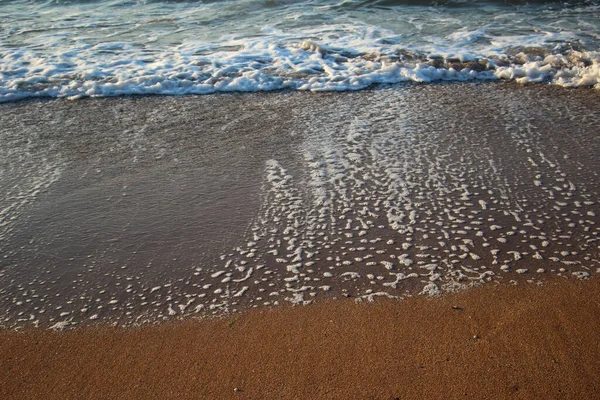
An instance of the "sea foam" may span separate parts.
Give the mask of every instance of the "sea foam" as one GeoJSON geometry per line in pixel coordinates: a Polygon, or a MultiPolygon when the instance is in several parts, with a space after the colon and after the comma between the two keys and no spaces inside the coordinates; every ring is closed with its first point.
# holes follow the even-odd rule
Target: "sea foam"
{"type": "Polygon", "coordinates": [[[598,8],[593,2],[573,5],[543,4],[518,6],[474,1],[460,7],[455,4],[410,6],[401,2],[392,7],[371,7],[352,2],[326,2],[315,8],[314,4],[279,4],[270,8],[259,2],[250,0],[206,3],[186,2],[118,4],[104,1],[71,5],[60,2],[34,5],[19,1],[0,4],[0,19],[7,28],[0,31],[0,102],[36,97],[69,98],[147,94],[177,95],[280,90],[329,91],[359,90],[378,84],[486,80],[512,80],[522,83],[549,83],[567,87],[600,87],[600,25],[597,20],[598,8]]]}
{"type": "Polygon", "coordinates": [[[388,60],[381,53],[371,60],[366,54],[340,61],[339,53],[323,54],[318,51],[299,47],[288,49],[266,46],[255,54],[224,55],[220,53],[201,58],[187,54],[163,54],[148,62],[130,61],[139,57],[134,54],[127,55],[113,54],[109,63],[104,59],[67,62],[61,57],[42,59],[26,51],[16,51],[4,57],[0,69],[0,101],[5,102],[30,97],[79,98],[142,94],[182,95],[187,94],[206,94],[220,92],[246,92],[288,89],[310,91],[336,91],[359,90],[378,84],[390,84],[404,82],[423,82],[489,80],[514,80],[520,83],[550,83],[566,87],[589,87],[600,88],[600,54],[596,52],[574,52],[564,55],[552,55],[540,60],[535,59],[520,63],[511,62],[501,66],[491,58],[480,57],[473,61],[464,62],[446,58],[429,57],[418,61],[388,60]]]}

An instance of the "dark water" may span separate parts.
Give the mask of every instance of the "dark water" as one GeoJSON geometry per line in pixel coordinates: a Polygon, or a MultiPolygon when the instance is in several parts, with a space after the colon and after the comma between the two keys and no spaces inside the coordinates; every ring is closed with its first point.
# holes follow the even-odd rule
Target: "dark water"
{"type": "Polygon", "coordinates": [[[367,299],[377,296],[405,297],[421,293],[435,295],[488,282],[542,282],[553,277],[588,278],[600,268],[598,215],[599,175],[598,92],[537,85],[523,87],[511,84],[462,84],[401,87],[337,94],[281,93],[178,97],[136,97],[96,100],[31,102],[1,105],[0,114],[2,224],[0,228],[0,316],[3,326],[65,326],[97,322],[130,325],[178,317],[228,312],[248,307],[310,302],[316,299],[346,296],[367,299]]]}

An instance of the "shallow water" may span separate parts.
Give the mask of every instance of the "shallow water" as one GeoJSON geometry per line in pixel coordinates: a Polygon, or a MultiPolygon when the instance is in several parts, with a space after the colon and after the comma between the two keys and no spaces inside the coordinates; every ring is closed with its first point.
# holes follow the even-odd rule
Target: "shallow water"
{"type": "Polygon", "coordinates": [[[425,0],[375,1],[275,1],[253,0],[219,1],[44,1],[19,0],[0,2],[0,102],[30,97],[78,97],[132,94],[198,94],[228,91],[265,91],[281,89],[338,91],[363,89],[378,83],[453,81],[506,79],[522,82],[543,82],[566,86],[597,87],[600,81],[600,7],[596,1],[429,1],[425,0]]]}
{"type": "Polygon", "coordinates": [[[96,100],[27,102],[0,105],[1,206],[0,247],[0,322],[6,327],[59,327],[100,322],[127,326],[190,315],[216,314],[257,306],[306,303],[315,299],[348,296],[363,299],[384,296],[436,295],[488,282],[541,282],[555,277],[589,278],[600,269],[598,213],[600,188],[598,91],[494,83],[393,87],[349,93],[281,93],[178,97],[134,97],[96,100]]]}

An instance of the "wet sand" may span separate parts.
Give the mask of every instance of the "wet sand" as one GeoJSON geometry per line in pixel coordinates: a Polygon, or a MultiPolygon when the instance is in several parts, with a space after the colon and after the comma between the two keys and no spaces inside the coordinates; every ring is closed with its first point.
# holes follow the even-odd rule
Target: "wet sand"
{"type": "Polygon", "coordinates": [[[599,92],[594,90],[569,90],[545,85],[469,84],[391,86],[352,93],[264,93],[185,97],[141,97],[40,101],[0,105],[0,157],[3,161],[0,177],[0,326],[19,329],[33,327],[60,329],[97,323],[130,326],[189,317],[233,313],[250,308],[309,303],[338,298],[408,297],[449,293],[482,284],[541,282],[558,277],[591,278],[600,270],[600,174],[599,92]]]}
{"type": "Polygon", "coordinates": [[[381,300],[358,304],[351,300],[321,302],[307,307],[288,307],[269,310],[254,310],[228,318],[171,323],[139,328],[84,328],[62,332],[30,330],[25,333],[0,331],[0,397],[4,399],[156,399],[160,398],[319,399],[506,399],[591,399],[600,397],[600,280],[581,281],[558,279],[540,288],[536,285],[490,285],[438,298],[417,298],[404,301],[381,300]]]}

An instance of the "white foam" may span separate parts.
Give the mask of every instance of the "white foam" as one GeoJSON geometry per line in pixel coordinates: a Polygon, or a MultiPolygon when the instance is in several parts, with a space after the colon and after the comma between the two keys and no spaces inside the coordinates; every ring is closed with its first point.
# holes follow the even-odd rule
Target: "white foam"
{"type": "Polygon", "coordinates": [[[233,297],[240,297],[244,295],[244,293],[250,288],[247,286],[245,286],[237,292],[233,294],[233,297]]]}
{"type": "Polygon", "coordinates": [[[245,281],[249,279],[253,272],[253,268],[249,268],[245,276],[239,279],[233,279],[233,282],[241,282],[245,281]]]}
{"type": "Polygon", "coordinates": [[[55,330],[62,330],[69,326],[71,324],[70,321],[68,321],[64,320],[66,321],[61,321],[57,322],[48,329],[55,330]]]}
{"type": "MultiPolygon", "coordinates": [[[[17,48],[5,46],[2,50],[3,61],[0,65],[0,102],[11,101],[29,97],[64,97],[74,99],[85,97],[112,96],[138,94],[156,94],[177,95],[240,91],[244,92],[289,89],[308,91],[338,91],[363,89],[375,84],[407,82],[423,82],[485,80],[515,80],[520,83],[547,82],[566,87],[600,87],[600,54],[596,51],[569,51],[547,55],[543,60],[536,56],[507,56],[504,52],[510,50],[519,39],[489,48],[476,48],[466,40],[462,48],[444,38],[445,44],[428,45],[408,50],[419,56],[410,60],[397,59],[397,51],[404,50],[398,45],[383,46],[377,36],[358,39],[357,35],[365,33],[340,27],[347,36],[327,36],[328,44],[307,43],[296,38],[313,34],[309,28],[301,32],[270,30],[259,36],[243,38],[221,37],[214,51],[200,54],[198,50],[206,44],[191,41],[172,47],[165,47],[150,56],[138,47],[128,43],[106,43],[91,46],[83,41],[67,51],[63,48],[46,48],[50,55],[25,47],[17,48]],[[493,60],[505,57],[507,65],[500,66],[493,60]],[[440,65],[436,64],[440,56],[445,62],[440,65]],[[217,48],[238,49],[221,51],[217,48]]],[[[540,46],[548,47],[547,42],[540,42],[540,46]]]]}
{"type": "Polygon", "coordinates": [[[517,269],[516,272],[519,274],[523,274],[528,272],[528,269],[524,268],[519,268],[521,269],[517,269]]]}
{"type": "Polygon", "coordinates": [[[355,299],[355,302],[359,303],[365,300],[369,302],[374,302],[375,297],[384,297],[392,299],[401,299],[401,297],[392,295],[386,292],[374,292],[372,293],[368,293],[364,295],[360,296],[355,299]]]}
{"type": "Polygon", "coordinates": [[[437,285],[432,282],[430,282],[425,286],[419,294],[434,297],[441,295],[441,291],[437,285]]]}
{"type": "Polygon", "coordinates": [[[576,272],[572,272],[572,275],[579,279],[584,280],[582,279],[587,279],[590,277],[590,273],[586,271],[574,271],[576,272]]]}
{"type": "Polygon", "coordinates": [[[393,288],[396,289],[398,284],[402,281],[411,278],[418,278],[418,274],[414,273],[413,273],[406,275],[403,273],[392,273],[389,275],[395,276],[395,281],[391,282],[387,282],[383,283],[384,286],[388,286],[393,288]]]}

